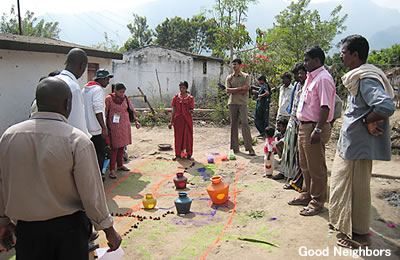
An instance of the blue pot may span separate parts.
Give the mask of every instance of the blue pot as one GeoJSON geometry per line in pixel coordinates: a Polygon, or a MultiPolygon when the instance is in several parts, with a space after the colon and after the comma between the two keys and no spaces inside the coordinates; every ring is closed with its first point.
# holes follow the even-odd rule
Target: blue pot
{"type": "Polygon", "coordinates": [[[188,197],[186,192],[179,192],[179,197],[174,201],[178,214],[186,214],[190,212],[190,209],[192,201],[193,200],[188,197]]]}

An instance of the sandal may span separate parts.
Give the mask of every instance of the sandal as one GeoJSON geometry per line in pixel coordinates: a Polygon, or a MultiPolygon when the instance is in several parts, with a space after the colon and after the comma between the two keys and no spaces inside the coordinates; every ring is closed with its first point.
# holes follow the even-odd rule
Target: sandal
{"type": "Polygon", "coordinates": [[[304,207],[299,213],[300,215],[305,216],[313,216],[321,213],[325,210],[324,209],[323,207],[319,208],[304,207]]]}
{"type": "Polygon", "coordinates": [[[337,241],[337,245],[345,248],[352,249],[362,247],[362,245],[356,241],[353,240],[348,238],[339,238],[337,241]]]}
{"type": "Polygon", "coordinates": [[[130,171],[130,169],[125,166],[120,166],[122,167],[117,168],[117,170],[126,171],[130,171]]]}
{"type": "Polygon", "coordinates": [[[288,205],[300,205],[307,206],[310,201],[311,200],[303,200],[296,198],[295,198],[288,202],[288,205]]]}
{"type": "Polygon", "coordinates": [[[116,179],[117,177],[114,170],[111,170],[109,176],[111,179],[116,179]]]}
{"type": "Polygon", "coordinates": [[[295,189],[289,184],[285,184],[283,187],[283,189],[290,190],[291,189],[295,189]]]}

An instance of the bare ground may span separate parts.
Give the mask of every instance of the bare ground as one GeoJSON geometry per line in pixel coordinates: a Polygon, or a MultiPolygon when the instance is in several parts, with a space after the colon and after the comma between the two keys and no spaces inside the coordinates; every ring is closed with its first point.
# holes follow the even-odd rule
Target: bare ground
{"type": "MultiPolygon", "coordinates": [[[[300,206],[290,206],[286,203],[297,195],[296,191],[282,189],[284,182],[263,178],[263,144],[261,140],[255,145],[256,157],[251,157],[244,153],[238,153],[236,161],[222,162],[220,155],[227,152],[229,147],[229,127],[210,127],[197,125],[194,130],[194,166],[189,160],[172,161],[173,151],[159,151],[157,145],[163,143],[173,144],[173,131],[164,126],[160,127],[133,129],[133,144],[128,147],[130,162],[126,165],[131,168],[131,172],[119,172],[116,180],[106,178],[105,189],[109,208],[115,217],[115,226],[123,236],[124,241],[122,246],[125,253],[124,259],[305,259],[322,257],[302,257],[299,252],[300,248],[325,250],[328,255],[325,259],[352,259],[349,251],[341,251],[342,257],[336,246],[336,233],[328,232],[328,211],[320,215],[311,217],[304,217],[299,215],[300,206]],[[190,183],[186,191],[193,200],[190,214],[183,216],[177,216],[173,201],[178,196],[172,181],[175,172],[185,171],[190,183]],[[230,198],[227,204],[219,206],[213,205],[209,200],[206,191],[210,175],[222,175],[225,181],[230,184],[230,198]],[[141,200],[146,193],[152,193],[157,199],[157,209],[149,211],[142,210],[141,200]],[[220,154],[215,156],[215,164],[207,164],[206,153],[220,154]],[[240,240],[246,238],[261,240],[271,244],[240,240]],[[200,172],[200,168],[205,168],[205,173],[200,172]]],[[[390,250],[390,256],[383,259],[400,259],[400,208],[381,198],[385,195],[400,194],[400,157],[396,154],[390,162],[374,162],[373,172],[374,176],[371,181],[372,193],[371,230],[372,250],[390,250]]],[[[327,147],[327,164],[330,172],[337,141],[332,140],[327,147]]],[[[100,237],[97,241],[102,247],[106,246],[104,236],[101,231],[100,237]]],[[[362,257],[369,259],[382,259],[380,257],[362,257]]],[[[394,119],[400,119],[399,109],[394,119]]],[[[257,135],[254,127],[251,135],[257,135]]],[[[331,137],[337,138],[337,130],[331,137]]],[[[7,259],[4,254],[0,259],[7,259]]]]}

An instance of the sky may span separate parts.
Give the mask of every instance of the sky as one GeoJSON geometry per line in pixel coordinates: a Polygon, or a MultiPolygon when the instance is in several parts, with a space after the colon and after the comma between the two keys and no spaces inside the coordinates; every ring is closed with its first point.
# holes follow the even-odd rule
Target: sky
{"type": "MultiPolygon", "coordinates": [[[[28,10],[34,12],[37,17],[43,18],[47,21],[59,21],[61,30],[60,39],[66,41],[88,46],[104,41],[104,31],[117,44],[121,46],[129,38],[130,34],[126,25],[132,22],[132,11],[147,18],[148,23],[152,29],[169,17],[179,16],[185,18],[189,18],[203,10],[212,8],[216,0],[135,0],[131,1],[123,0],[71,0],[67,1],[49,0],[20,0],[22,15],[28,10]]],[[[349,17],[345,24],[348,29],[344,34],[357,33],[364,35],[372,41],[372,47],[389,47],[395,42],[400,43],[400,0],[311,0],[310,9],[317,9],[323,19],[328,19],[330,11],[340,3],[343,7],[341,14],[348,13],[349,17]]],[[[247,26],[252,35],[257,27],[265,30],[273,25],[275,15],[290,4],[291,0],[258,0],[258,4],[249,6],[247,26]]],[[[12,5],[16,5],[17,0],[1,0],[0,14],[9,13],[12,5]]],[[[333,41],[339,41],[342,35],[333,41]]]]}

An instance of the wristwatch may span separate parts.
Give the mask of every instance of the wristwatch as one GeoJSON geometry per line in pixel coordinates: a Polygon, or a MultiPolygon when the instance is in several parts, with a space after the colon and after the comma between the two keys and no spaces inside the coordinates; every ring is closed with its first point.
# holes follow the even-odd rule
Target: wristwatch
{"type": "Polygon", "coordinates": [[[322,131],[322,129],[320,128],[315,127],[313,131],[317,133],[321,133],[322,131]]]}

